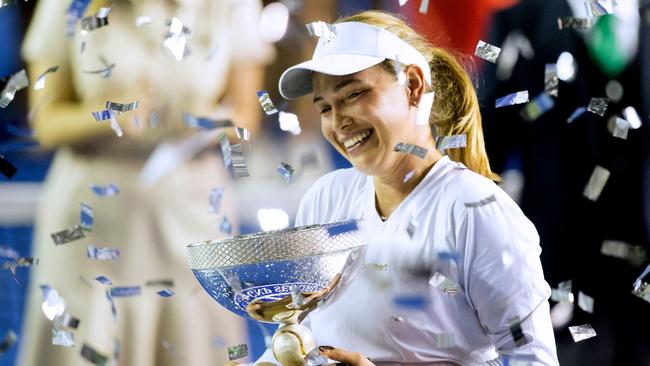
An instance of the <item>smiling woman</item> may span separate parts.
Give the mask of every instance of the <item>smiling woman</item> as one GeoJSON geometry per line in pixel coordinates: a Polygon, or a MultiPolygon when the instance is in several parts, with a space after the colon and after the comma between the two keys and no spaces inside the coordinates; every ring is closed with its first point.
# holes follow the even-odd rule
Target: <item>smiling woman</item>
{"type": "MultiPolygon", "coordinates": [[[[322,177],[303,197],[296,220],[296,226],[361,218],[371,239],[364,257],[368,269],[361,272],[330,306],[310,315],[306,320],[321,345],[322,355],[353,365],[450,365],[500,364],[498,358],[523,359],[538,365],[558,365],[547,300],[550,294],[539,260],[539,239],[535,228],[511,199],[492,181],[498,178],[491,172],[485,151],[476,94],[467,73],[447,51],[433,47],[398,17],[383,12],[367,11],[341,19],[335,25],[336,39],[320,39],[312,59],[287,69],[279,81],[280,92],[287,98],[295,98],[314,92],[313,104],[320,113],[323,136],[354,166],[322,177]],[[446,156],[436,149],[436,137],[464,135],[466,146],[446,150],[446,156]]],[[[268,352],[260,361],[273,362],[273,356],[268,352]]]]}

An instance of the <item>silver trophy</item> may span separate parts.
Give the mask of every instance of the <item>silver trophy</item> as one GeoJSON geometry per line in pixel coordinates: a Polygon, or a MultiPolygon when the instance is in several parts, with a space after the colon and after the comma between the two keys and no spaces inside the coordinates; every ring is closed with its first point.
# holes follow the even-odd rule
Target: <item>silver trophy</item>
{"type": "Polygon", "coordinates": [[[241,316],[268,323],[280,323],[272,339],[272,350],[276,359],[284,366],[305,365],[309,359],[318,355],[318,343],[309,329],[299,323],[311,312],[333,301],[333,295],[350,281],[360,259],[365,243],[361,230],[357,228],[358,220],[319,225],[312,225],[276,231],[264,232],[191,244],[186,248],[190,267],[204,289],[220,304],[229,310],[241,316]]]}

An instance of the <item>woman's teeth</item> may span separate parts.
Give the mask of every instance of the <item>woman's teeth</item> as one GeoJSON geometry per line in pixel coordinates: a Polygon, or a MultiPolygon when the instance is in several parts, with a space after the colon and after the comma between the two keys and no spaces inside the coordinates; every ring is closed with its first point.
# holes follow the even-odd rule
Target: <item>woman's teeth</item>
{"type": "Polygon", "coordinates": [[[343,144],[344,145],[346,149],[348,149],[356,145],[362,141],[367,137],[369,136],[371,132],[370,130],[367,130],[355,136],[344,141],[343,144]]]}

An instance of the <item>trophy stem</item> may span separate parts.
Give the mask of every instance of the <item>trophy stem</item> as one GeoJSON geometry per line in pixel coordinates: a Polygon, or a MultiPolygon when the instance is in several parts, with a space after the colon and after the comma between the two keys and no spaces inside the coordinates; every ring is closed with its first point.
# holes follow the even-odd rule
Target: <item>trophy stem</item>
{"type": "Polygon", "coordinates": [[[311,331],[306,327],[298,323],[301,319],[302,310],[293,310],[280,313],[274,316],[274,320],[279,321],[281,325],[274,334],[272,341],[272,350],[275,357],[283,366],[304,366],[306,357],[309,352],[318,346],[316,339],[311,331]]]}

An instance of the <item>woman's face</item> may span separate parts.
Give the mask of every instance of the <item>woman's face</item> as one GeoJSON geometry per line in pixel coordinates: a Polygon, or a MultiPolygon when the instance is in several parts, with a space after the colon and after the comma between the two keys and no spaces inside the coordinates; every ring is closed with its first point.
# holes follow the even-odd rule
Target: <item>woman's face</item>
{"type": "Polygon", "coordinates": [[[398,171],[397,166],[407,158],[406,154],[392,151],[398,142],[410,143],[429,148],[432,138],[427,126],[416,126],[414,122],[417,110],[412,104],[416,94],[421,95],[421,91],[413,90],[413,83],[407,75],[407,86],[400,85],[394,76],[377,65],[357,73],[343,76],[336,76],[314,73],[312,79],[314,94],[314,106],[320,114],[323,135],[354,167],[365,174],[373,176],[386,176],[398,171]]]}

